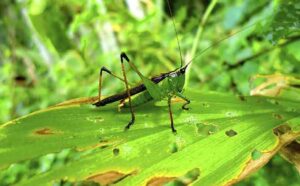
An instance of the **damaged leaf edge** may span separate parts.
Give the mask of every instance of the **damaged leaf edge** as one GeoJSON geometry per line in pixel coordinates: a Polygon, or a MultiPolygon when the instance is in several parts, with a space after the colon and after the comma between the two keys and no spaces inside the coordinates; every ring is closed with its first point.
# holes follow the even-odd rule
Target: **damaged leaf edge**
{"type": "Polygon", "coordinates": [[[291,132],[287,133],[277,137],[277,143],[276,147],[272,150],[267,152],[263,152],[262,156],[257,160],[252,160],[251,156],[250,159],[246,164],[246,165],[236,178],[231,179],[231,180],[224,184],[221,185],[229,186],[239,182],[240,181],[244,179],[249,175],[253,173],[266,164],[282,147],[290,143],[298,137],[300,136],[300,132],[292,133],[294,132],[291,132]]]}

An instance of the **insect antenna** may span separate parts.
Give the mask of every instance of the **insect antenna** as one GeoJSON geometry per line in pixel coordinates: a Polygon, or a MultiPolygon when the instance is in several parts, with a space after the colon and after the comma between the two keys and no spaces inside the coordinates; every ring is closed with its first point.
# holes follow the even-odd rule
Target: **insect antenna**
{"type": "Polygon", "coordinates": [[[273,14],[270,15],[265,17],[245,27],[232,34],[230,34],[219,40],[215,42],[211,45],[204,49],[199,52],[196,56],[192,57],[192,59],[188,61],[189,62],[185,65],[189,65],[192,61],[201,56],[201,54],[205,53],[205,52],[214,47],[218,45],[225,40],[226,40],[244,31],[249,29],[250,28],[251,28],[264,20],[270,18],[273,14]]]}
{"type": "Polygon", "coordinates": [[[171,7],[170,2],[171,1],[167,0],[168,9],[171,17],[172,19],[173,26],[176,34],[177,43],[180,56],[180,60],[181,64],[180,67],[183,67],[183,60],[181,48],[180,43],[178,37],[178,32],[176,28],[175,20],[174,20],[171,7]]]}

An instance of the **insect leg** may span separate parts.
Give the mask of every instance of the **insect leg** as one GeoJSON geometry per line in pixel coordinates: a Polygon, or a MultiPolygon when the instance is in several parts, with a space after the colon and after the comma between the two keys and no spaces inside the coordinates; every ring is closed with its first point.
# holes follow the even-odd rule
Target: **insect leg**
{"type": "Polygon", "coordinates": [[[129,64],[132,69],[143,79],[144,77],[134,64],[132,63],[124,52],[122,52],[121,55],[121,60],[125,59],[129,64]]]}
{"type": "Polygon", "coordinates": [[[101,96],[102,82],[102,78],[103,72],[105,72],[115,77],[124,82],[124,79],[121,78],[114,74],[109,70],[105,67],[102,67],[100,70],[99,80],[98,89],[98,101],[101,101],[101,96]]]}
{"type": "Polygon", "coordinates": [[[187,98],[182,94],[178,92],[177,91],[176,96],[177,96],[184,100],[186,102],[182,105],[182,109],[186,110],[190,110],[188,109],[190,108],[186,107],[188,104],[190,104],[190,100],[187,98]]]}
{"type": "Polygon", "coordinates": [[[173,117],[171,107],[171,97],[168,97],[168,106],[170,119],[172,132],[175,133],[176,133],[176,130],[174,126],[173,117]]]}
{"type": "MultiPolygon", "coordinates": [[[[121,63],[122,69],[124,80],[125,85],[127,94],[128,95],[129,103],[130,110],[131,114],[131,121],[129,122],[125,128],[125,130],[129,129],[132,124],[133,124],[135,120],[135,116],[133,110],[131,102],[131,98],[128,84],[126,75],[124,66],[123,59],[124,57],[121,55],[123,54],[122,52],[120,56],[121,60],[121,63]]],[[[128,60],[128,58],[125,54],[126,58],[124,59],[128,60]]]]}
{"type": "Polygon", "coordinates": [[[159,100],[163,97],[164,97],[162,89],[156,84],[151,80],[141,74],[141,73],[136,67],[129,59],[125,53],[123,51],[121,54],[121,60],[125,59],[129,64],[132,69],[137,73],[143,82],[147,90],[150,94],[155,100],[159,100]]]}

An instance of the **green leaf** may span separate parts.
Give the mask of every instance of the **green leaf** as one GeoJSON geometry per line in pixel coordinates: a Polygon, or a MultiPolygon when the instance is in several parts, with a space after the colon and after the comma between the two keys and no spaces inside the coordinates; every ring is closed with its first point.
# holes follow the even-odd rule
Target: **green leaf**
{"type": "Polygon", "coordinates": [[[278,9],[276,13],[277,14],[274,14],[273,18],[270,23],[270,27],[267,28],[268,32],[268,38],[271,42],[276,43],[277,43],[279,39],[284,38],[285,38],[292,35],[293,34],[299,34],[300,32],[300,18],[299,20],[300,14],[300,2],[297,0],[280,0],[278,5],[278,9]]]}
{"type": "Polygon", "coordinates": [[[88,153],[83,153],[80,158],[69,161],[66,165],[55,167],[46,172],[34,175],[20,181],[18,185],[52,185],[63,180],[72,181],[92,181],[104,184],[115,183],[123,185],[167,184],[224,185],[234,184],[265,164],[280,148],[300,136],[300,102],[272,98],[258,97],[239,97],[217,93],[204,93],[188,90],[185,95],[191,100],[190,111],[181,110],[182,101],[176,99],[172,105],[174,121],[177,131],[176,135],[171,132],[167,105],[154,105],[150,103],[134,108],[136,115],[136,122],[129,131],[124,131],[124,127],[130,119],[130,114],[127,109],[117,110],[117,105],[113,104],[102,108],[95,108],[87,104],[75,104],[93,102],[93,100],[86,99],[71,101],[49,109],[37,112],[2,125],[0,129],[0,166],[5,172],[9,165],[36,158],[46,154],[60,152],[66,148],[88,153]]]}

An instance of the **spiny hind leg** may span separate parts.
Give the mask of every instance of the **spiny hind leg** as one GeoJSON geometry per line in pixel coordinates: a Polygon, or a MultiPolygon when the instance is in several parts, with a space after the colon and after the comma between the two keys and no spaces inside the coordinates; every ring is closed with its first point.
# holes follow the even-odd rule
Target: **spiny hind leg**
{"type": "Polygon", "coordinates": [[[170,120],[170,124],[172,132],[175,133],[177,132],[174,126],[173,116],[171,106],[171,97],[168,97],[168,107],[170,120]]]}
{"type": "Polygon", "coordinates": [[[146,77],[143,75],[142,74],[133,63],[132,63],[124,52],[122,52],[121,55],[121,60],[123,60],[125,59],[133,70],[136,72],[141,79],[147,90],[150,94],[152,98],[156,100],[160,100],[161,98],[167,96],[162,93],[163,92],[164,92],[162,88],[156,84],[150,79],[146,77]]]}
{"type": "Polygon", "coordinates": [[[120,80],[124,82],[124,79],[121,78],[114,74],[109,70],[105,67],[103,66],[102,68],[101,66],[99,78],[98,91],[98,101],[101,101],[101,94],[102,84],[102,80],[103,72],[105,72],[120,80]]]}
{"type": "Polygon", "coordinates": [[[188,103],[189,105],[191,101],[182,94],[180,93],[176,93],[176,97],[177,96],[184,100],[186,102],[182,105],[182,109],[187,110],[189,110],[188,106],[187,108],[188,103]]]}
{"type": "Polygon", "coordinates": [[[124,66],[124,59],[128,61],[129,61],[129,60],[125,53],[121,53],[120,58],[123,75],[125,85],[127,94],[129,100],[129,104],[131,115],[131,119],[127,125],[126,124],[125,130],[128,130],[131,126],[132,125],[133,125],[135,121],[135,117],[132,105],[131,97],[130,93],[127,79],[124,66]]]}
{"type": "Polygon", "coordinates": [[[122,52],[120,56],[121,58],[122,64],[124,59],[125,59],[133,70],[138,74],[141,78],[144,77],[134,64],[131,62],[125,52],[122,52]]]}

